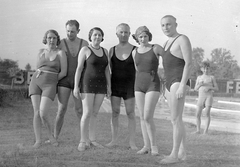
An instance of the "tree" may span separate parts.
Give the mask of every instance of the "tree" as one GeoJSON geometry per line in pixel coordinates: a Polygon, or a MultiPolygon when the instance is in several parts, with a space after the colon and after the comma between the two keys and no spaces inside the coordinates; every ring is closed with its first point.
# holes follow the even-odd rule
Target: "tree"
{"type": "Polygon", "coordinates": [[[25,67],[26,72],[27,71],[31,71],[31,65],[28,63],[25,67]]]}
{"type": "Polygon", "coordinates": [[[7,72],[12,79],[11,86],[12,89],[14,85],[14,81],[17,76],[17,75],[20,71],[21,70],[17,67],[10,67],[12,68],[8,68],[7,71],[7,72]]]}
{"type": "Polygon", "coordinates": [[[5,60],[0,59],[0,77],[2,81],[0,81],[6,83],[4,84],[9,84],[9,81],[12,82],[13,82],[14,76],[16,76],[16,75],[20,70],[18,66],[18,62],[16,61],[14,61],[10,59],[3,59],[5,60]],[[12,81],[9,80],[11,80],[12,78],[12,81]]]}
{"type": "Polygon", "coordinates": [[[237,60],[234,60],[234,56],[232,56],[230,51],[223,48],[215,48],[211,53],[211,73],[218,79],[236,79],[240,74],[240,68],[237,63],[237,60]]]}
{"type": "Polygon", "coordinates": [[[192,54],[193,56],[192,55],[193,59],[193,67],[191,76],[194,78],[198,78],[197,77],[201,71],[200,69],[200,65],[202,62],[204,58],[204,50],[201,48],[196,47],[198,48],[193,48],[192,54]]]}
{"type": "Polygon", "coordinates": [[[6,69],[13,67],[18,67],[18,62],[16,61],[14,61],[10,59],[3,59],[5,60],[0,59],[0,66],[6,69]]]}

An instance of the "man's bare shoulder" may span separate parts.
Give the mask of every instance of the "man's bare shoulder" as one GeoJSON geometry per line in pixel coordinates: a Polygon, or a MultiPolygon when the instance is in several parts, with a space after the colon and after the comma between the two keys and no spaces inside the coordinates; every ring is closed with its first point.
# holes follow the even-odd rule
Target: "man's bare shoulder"
{"type": "Polygon", "coordinates": [[[82,45],[84,46],[88,46],[89,44],[85,39],[79,38],[79,40],[82,40],[82,45]]]}
{"type": "Polygon", "coordinates": [[[59,41],[61,42],[60,43],[58,47],[60,49],[64,49],[65,47],[64,43],[64,39],[63,39],[59,41]]]}
{"type": "Polygon", "coordinates": [[[181,33],[181,37],[180,35],[176,41],[177,43],[177,41],[181,43],[184,42],[189,42],[189,39],[186,35],[182,34],[181,33]]]}

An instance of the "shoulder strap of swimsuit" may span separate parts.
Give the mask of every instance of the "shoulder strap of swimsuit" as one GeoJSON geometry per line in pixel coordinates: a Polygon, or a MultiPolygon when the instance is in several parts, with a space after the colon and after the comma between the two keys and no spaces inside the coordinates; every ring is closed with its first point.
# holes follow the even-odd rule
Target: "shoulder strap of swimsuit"
{"type": "Polygon", "coordinates": [[[114,57],[114,54],[116,58],[116,55],[115,50],[116,46],[114,46],[113,49],[113,53],[111,58],[114,57]]]}
{"type": "Polygon", "coordinates": [[[164,48],[164,51],[166,46],[168,42],[169,41],[166,41],[163,48],[164,48]]]}
{"type": "MultiPolygon", "coordinates": [[[[171,50],[170,49],[172,45],[175,41],[177,38],[181,36],[181,34],[179,34],[172,42],[168,48],[167,50],[171,50]]],[[[166,47],[167,42],[165,45],[166,47]]],[[[164,48],[165,48],[165,47],[164,46],[164,48]]]]}
{"type": "Polygon", "coordinates": [[[81,38],[80,40],[79,49],[77,53],[77,55],[78,55],[82,47],[83,40],[81,38]]]}
{"type": "Polygon", "coordinates": [[[90,51],[94,53],[91,48],[92,47],[86,46],[88,47],[90,51]]]}
{"type": "Polygon", "coordinates": [[[135,47],[137,46],[133,46],[133,48],[130,54],[132,54],[132,51],[137,48],[135,47]]]}
{"type": "Polygon", "coordinates": [[[105,55],[106,57],[106,55],[105,51],[103,47],[101,47],[102,51],[103,51],[103,55],[105,55]]]}
{"type": "Polygon", "coordinates": [[[64,38],[63,42],[64,41],[68,54],[71,55],[71,53],[67,44],[66,40],[64,38]]]}

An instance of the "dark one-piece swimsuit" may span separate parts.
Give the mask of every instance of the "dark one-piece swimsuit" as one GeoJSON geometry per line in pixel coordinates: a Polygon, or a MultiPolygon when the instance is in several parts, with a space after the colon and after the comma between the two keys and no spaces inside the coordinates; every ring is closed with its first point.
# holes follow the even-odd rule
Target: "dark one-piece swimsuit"
{"type": "Polygon", "coordinates": [[[152,48],[148,51],[144,53],[140,53],[136,50],[135,60],[137,69],[135,83],[135,91],[137,91],[145,93],[152,91],[155,91],[160,92],[160,80],[158,74],[158,69],[159,61],[153,50],[153,45],[152,48]]]}
{"type": "MultiPolygon", "coordinates": [[[[130,54],[127,59],[123,60],[118,59],[116,56],[115,50],[115,46],[114,45],[113,51],[113,55],[111,58],[112,71],[111,82],[112,96],[121,97],[125,100],[134,97],[134,91],[135,73],[135,68],[133,59],[132,55],[132,51],[130,54]]],[[[134,46],[132,50],[136,49],[135,48],[135,46],[134,46]]]]}
{"type": "MultiPolygon", "coordinates": [[[[162,55],[164,71],[166,79],[166,87],[169,92],[170,92],[170,88],[172,84],[177,82],[181,82],[183,71],[185,65],[185,61],[182,59],[175,56],[171,54],[170,50],[172,45],[179,36],[182,36],[180,35],[178,36],[177,36],[171,44],[165,52],[165,50],[166,44],[164,47],[164,54],[162,55]]],[[[189,86],[190,86],[190,82],[188,79],[187,84],[189,86]]]]}
{"type": "Polygon", "coordinates": [[[108,64],[108,59],[103,48],[102,47],[103,54],[104,55],[100,57],[95,54],[91,49],[92,48],[88,47],[91,51],[91,55],[88,57],[84,63],[84,67],[82,73],[80,81],[81,83],[80,92],[83,93],[105,94],[107,93],[107,85],[105,71],[108,64]]]}

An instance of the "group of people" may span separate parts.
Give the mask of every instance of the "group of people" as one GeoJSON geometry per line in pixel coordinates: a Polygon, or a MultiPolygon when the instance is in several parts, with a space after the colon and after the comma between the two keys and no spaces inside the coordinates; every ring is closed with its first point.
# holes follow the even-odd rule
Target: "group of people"
{"type": "Polygon", "coordinates": [[[119,43],[111,48],[109,52],[100,45],[104,38],[104,32],[98,26],[91,29],[88,35],[89,42],[77,37],[80,30],[79,23],[75,20],[71,20],[66,23],[67,38],[60,40],[58,33],[54,30],[47,31],[44,36],[43,42],[48,47],[45,49],[41,49],[38,55],[37,69],[32,78],[29,88],[29,95],[31,96],[34,112],[33,124],[36,141],[33,147],[37,148],[41,146],[41,124],[45,124],[48,130],[48,141],[56,147],[58,144],[58,139],[63,123],[70,95],[72,93],[75,105],[74,107],[79,123],[80,134],[81,134],[78,150],[83,151],[92,146],[100,148],[105,148],[96,139],[96,121],[99,110],[105,97],[110,98],[112,110],[111,125],[112,138],[110,143],[106,144],[106,147],[111,147],[117,144],[118,140],[119,118],[121,100],[123,99],[128,119],[129,141],[130,148],[134,150],[138,149],[135,143],[136,120],[135,117],[135,102],[139,112],[142,135],[144,144],[137,154],[143,154],[150,153],[153,155],[159,155],[156,138],[156,130],[154,122],[154,111],[160,95],[160,80],[158,74],[159,59],[162,59],[165,74],[166,86],[165,96],[166,96],[171,113],[171,120],[173,127],[173,145],[172,150],[169,156],[164,157],[160,163],[164,164],[175,163],[186,159],[186,134],[182,117],[187,87],[190,85],[189,79],[192,65],[192,48],[188,37],[177,32],[177,25],[176,18],[171,15],[166,15],[161,20],[161,27],[163,32],[169,39],[162,48],[159,44],[150,44],[152,37],[150,30],[145,26],[140,26],[132,36],[140,46],[136,47],[128,42],[131,35],[129,24],[123,23],[119,24],[116,28],[116,33],[119,43]],[[58,100],[58,110],[53,130],[48,117],[50,106],[57,93],[58,100]]]}

